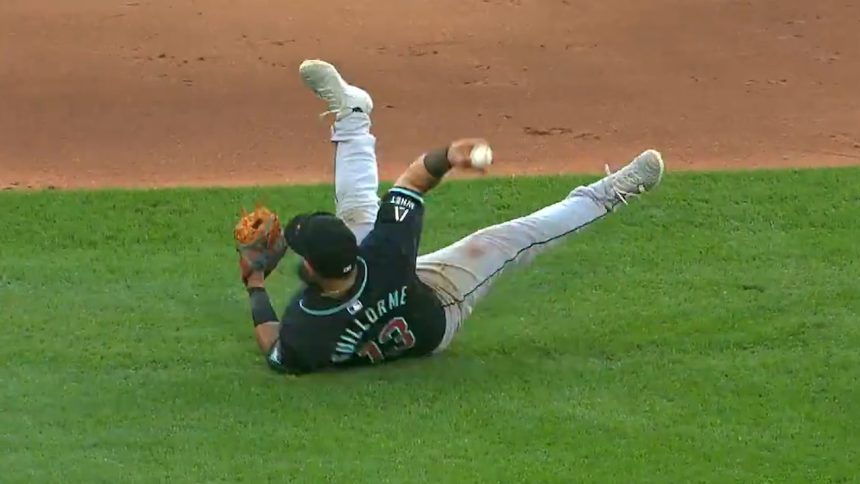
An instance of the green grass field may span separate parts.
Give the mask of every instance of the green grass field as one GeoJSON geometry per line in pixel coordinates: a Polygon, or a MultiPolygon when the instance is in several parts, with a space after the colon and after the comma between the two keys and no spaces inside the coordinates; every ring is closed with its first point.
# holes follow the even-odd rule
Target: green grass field
{"type": "MultiPolygon", "coordinates": [[[[367,370],[293,378],[270,373],[256,352],[246,297],[238,280],[231,231],[241,205],[249,207],[258,199],[285,213],[332,206],[329,187],[170,191],[2,193],[0,205],[0,482],[435,482],[860,482],[856,452],[860,442],[860,297],[860,169],[669,175],[661,189],[586,230],[524,272],[509,273],[475,314],[447,355],[367,370]]],[[[562,197],[583,178],[503,179],[450,183],[429,198],[423,250],[429,251],[480,227],[516,216],[562,197]]],[[[280,311],[295,283],[291,257],[271,279],[270,290],[280,311]]]]}

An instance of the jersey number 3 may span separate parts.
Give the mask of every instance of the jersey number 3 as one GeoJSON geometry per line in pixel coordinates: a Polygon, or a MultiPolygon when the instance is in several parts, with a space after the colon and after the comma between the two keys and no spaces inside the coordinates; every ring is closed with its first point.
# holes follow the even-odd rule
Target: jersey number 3
{"type": "Polygon", "coordinates": [[[376,341],[371,341],[364,345],[357,355],[361,357],[368,357],[372,363],[378,363],[385,359],[385,355],[380,347],[385,347],[394,342],[394,347],[387,351],[389,355],[394,355],[411,348],[415,345],[415,339],[413,333],[409,330],[408,325],[405,319],[401,317],[397,317],[390,320],[381,331],[376,341]]]}

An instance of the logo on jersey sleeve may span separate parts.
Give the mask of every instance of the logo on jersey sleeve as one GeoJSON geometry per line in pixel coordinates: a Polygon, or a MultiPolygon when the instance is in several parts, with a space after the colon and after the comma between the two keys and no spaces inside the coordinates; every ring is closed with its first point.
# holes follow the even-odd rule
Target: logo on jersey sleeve
{"type": "Polygon", "coordinates": [[[282,356],[279,343],[277,341],[269,355],[269,360],[271,364],[278,366],[282,365],[282,356]]]}
{"type": "Polygon", "coordinates": [[[404,221],[410,210],[406,208],[398,206],[394,206],[394,215],[395,221],[400,222],[404,221]]]}
{"type": "Polygon", "coordinates": [[[416,202],[408,197],[400,195],[393,195],[388,199],[387,203],[391,205],[393,209],[393,217],[395,222],[403,222],[407,217],[409,213],[417,207],[416,202]]]}

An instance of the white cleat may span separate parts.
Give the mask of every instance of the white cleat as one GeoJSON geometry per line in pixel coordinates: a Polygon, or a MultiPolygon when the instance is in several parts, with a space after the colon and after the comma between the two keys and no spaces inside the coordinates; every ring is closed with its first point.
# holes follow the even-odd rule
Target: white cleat
{"type": "Polygon", "coordinates": [[[661,155],[657,150],[649,149],[638,156],[627,165],[615,173],[611,173],[608,166],[606,166],[607,180],[609,185],[616,195],[619,202],[627,204],[627,198],[638,196],[656,187],[660,183],[665,168],[661,155]]]}
{"type": "Polygon", "coordinates": [[[359,111],[369,115],[373,109],[373,101],[369,94],[362,89],[347,83],[333,65],[321,60],[305,60],[300,64],[299,71],[304,82],[317,96],[328,104],[328,110],[321,115],[336,114],[336,119],[340,119],[354,112],[359,111]]]}

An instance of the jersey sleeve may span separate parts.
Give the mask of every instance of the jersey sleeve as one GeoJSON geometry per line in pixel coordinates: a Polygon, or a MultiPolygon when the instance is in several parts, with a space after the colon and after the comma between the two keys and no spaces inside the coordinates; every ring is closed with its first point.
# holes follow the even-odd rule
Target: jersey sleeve
{"type": "Polygon", "coordinates": [[[387,259],[394,258],[399,259],[408,266],[414,269],[415,260],[418,255],[421,234],[423,227],[424,205],[421,195],[413,191],[400,187],[394,187],[383,197],[375,225],[373,229],[362,244],[362,248],[371,255],[375,255],[387,259]]]}
{"type": "Polygon", "coordinates": [[[288,345],[283,345],[280,337],[268,353],[266,358],[268,366],[273,370],[279,373],[292,374],[299,374],[307,372],[302,367],[301,362],[295,351],[288,345]]]}

